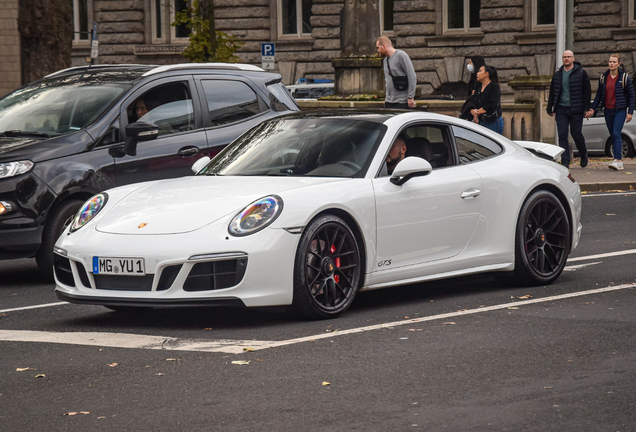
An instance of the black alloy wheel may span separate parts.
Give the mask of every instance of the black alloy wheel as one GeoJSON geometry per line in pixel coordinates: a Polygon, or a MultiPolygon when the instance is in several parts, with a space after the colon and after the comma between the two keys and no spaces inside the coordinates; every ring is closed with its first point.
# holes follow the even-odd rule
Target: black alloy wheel
{"type": "Polygon", "coordinates": [[[571,242],[571,227],[565,209],[559,200],[551,193],[547,191],[537,191],[528,198],[522,208],[517,225],[516,240],[515,269],[514,274],[516,281],[530,285],[544,285],[549,284],[558,278],[562,272],[569,254],[571,242]]]}
{"type": "Polygon", "coordinates": [[[301,317],[309,319],[318,319],[333,318],[344,312],[351,304],[359,287],[361,280],[362,268],[359,248],[353,233],[345,221],[335,215],[323,215],[312,221],[306,228],[301,238],[295,259],[294,278],[293,308],[301,317]]]}

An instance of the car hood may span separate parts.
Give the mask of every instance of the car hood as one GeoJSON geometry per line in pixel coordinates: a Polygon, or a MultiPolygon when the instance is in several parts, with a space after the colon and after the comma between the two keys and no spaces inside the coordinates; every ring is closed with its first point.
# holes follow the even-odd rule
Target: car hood
{"type": "Polygon", "coordinates": [[[21,160],[30,160],[35,163],[83,152],[93,141],[89,134],[85,130],[73,133],[50,138],[32,137],[0,137],[0,163],[21,160]]]}
{"type": "Polygon", "coordinates": [[[196,176],[141,184],[139,188],[126,196],[109,209],[97,224],[96,230],[105,233],[135,235],[153,235],[185,233],[199,229],[226,216],[232,216],[254,201],[268,195],[278,194],[289,190],[342,180],[335,178],[269,177],[209,176],[196,176]]]}

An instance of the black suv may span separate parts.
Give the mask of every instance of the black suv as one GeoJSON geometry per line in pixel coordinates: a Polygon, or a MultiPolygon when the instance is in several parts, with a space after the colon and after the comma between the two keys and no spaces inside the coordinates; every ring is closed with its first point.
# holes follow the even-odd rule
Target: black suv
{"type": "Polygon", "coordinates": [[[212,157],[246,130],[266,119],[300,110],[281,82],[281,76],[250,65],[226,64],[181,64],[162,66],[138,65],[116,65],[73,68],[61,71],[29,84],[0,99],[0,259],[35,257],[41,271],[52,280],[53,246],[63,229],[84,202],[97,192],[128,183],[192,175],[191,167],[196,160],[204,156],[212,157]]]}

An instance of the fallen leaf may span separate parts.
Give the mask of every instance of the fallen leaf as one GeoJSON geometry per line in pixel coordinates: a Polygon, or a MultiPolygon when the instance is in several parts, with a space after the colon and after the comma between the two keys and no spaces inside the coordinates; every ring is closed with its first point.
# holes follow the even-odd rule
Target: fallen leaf
{"type": "Polygon", "coordinates": [[[44,374],[39,374],[34,377],[36,378],[43,378],[47,376],[44,374]]]}
{"type": "Polygon", "coordinates": [[[608,216],[613,216],[617,214],[615,214],[605,214],[608,216]]]}
{"type": "Polygon", "coordinates": [[[157,376],[162,376],[165,374],[163,373],[156,373],[157,376]]]}
{"type": "Polygon", "coordinates": [[[406,337],[402,337],[402,338],[399,339],[401,340],[407,340],[410,338],[406,337]]]}
{"type": "Polygon", "coordinates": [[[416,331],[421,331],[424,329],[409,329],[409,331],[415,332],[416,331]]]}
{"type": "Polygon", "coordinates": [[[107,417],[103,416],[99,416],[101,417],[98,417],[98,419],[104,419],[107,417]]]}
{"type": "Polygon", "coordinates": [[[108,366],[113,367],[119,366],[118,365],[118,363],[110,363],[112,364],[108,364],[108,366]]]}
{"type": "Polygon", "coordinates": [[[255,349],[250,347],[246,347],[248,348],[243,348],[243,351],[247,352],[251,352],[255,351],[255,349]]]}
{"type": "Polygon", "coordinates": [[[16,371],[20,372],[24,371],[33,370],[38,370],[35,368],[25,367],[27,368],[16,368],[16,371]]]}
{"type": "Polygon", "coordinates": [[[80,411],[79,414],[83,414],[86,415],[91,413],[88,411],[80,411]]]}
{"type": "Polygon", "coordinates": [[[454,325],[457,323],[453,322],[446,322],[442,323],[442,325],[454,325]]]}
{"type": "Polygon", "coordinates": [[[234,364],[239,365],[249,365],[250,363],[250,361],[233,361],[230,363],[234,364]]]}
{"type": "Polygon", "coordinates": [[[465,311],[467,311],[467,309],[462,309],[458,310],[458,312],[465,311]]]}
{"type": "Polygon", "coordinates": [[[517,307],[509,307],[506,309],[516,310],[520,308],[517,307]]]}
{"type": "Polygon", "coordinates": [[[627,175],[632,174],[631,172],[624,172],[623,174],[627,175]]]}
{"type": "Polygon", "coordinates": [[[69,413],[65,413],[64,415],[69,416],[73,416],[78,414],[78,412],[67,412],[69,413]]]}
{"type": "Polygon", "coordinates": [[[322,387],[323,386],[331,385],[331,383],[326,381],[323,381],[322,383],[322,387]]]}
{"type": "Polygon", "coordinates": [[[552,389],[555,387],[551,386],[545,386],[544,389],[552,389]]]}
{"type": "Polygon", "coordinates": [[[512,299],[530,299],[533,297],[530,295],[526,295],[522,296],[511,296],[512,299]]]}
{"type": "Polygon", "coordinates": [[[166,359],[166,361],[178,361],[178,359],[172,358],[168,358],[170,359],[166,359]]]}
{"type": "Polygon", "coordinates": [[[211,328],[204,328],[205,331],[210,331],[214,329],[211,328]]]}
{"type": "Polygon", "coordinates": [[[406,319],[409,319],[409,317],[407,316],[403,317],[406,319]]]}
{"type": "Polygon", "coordinates": [[[73,416],[78,415],[76,414],[81,414],[86,415],[91,413],[88,411],[81,411],[79,412],[69,412],[64,414],[64,415],[73,416]]]}

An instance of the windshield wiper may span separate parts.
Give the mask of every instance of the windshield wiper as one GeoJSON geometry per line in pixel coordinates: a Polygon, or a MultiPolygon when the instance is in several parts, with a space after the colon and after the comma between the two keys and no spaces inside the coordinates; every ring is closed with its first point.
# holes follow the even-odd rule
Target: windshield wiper
{"type": "Polygon", "coordinates": [[[0,133],[0,137],[15,137],[32,136],[37,137],[50,138],[50,135],[45,133],[33,131],[8,130],[0,133]]]}

